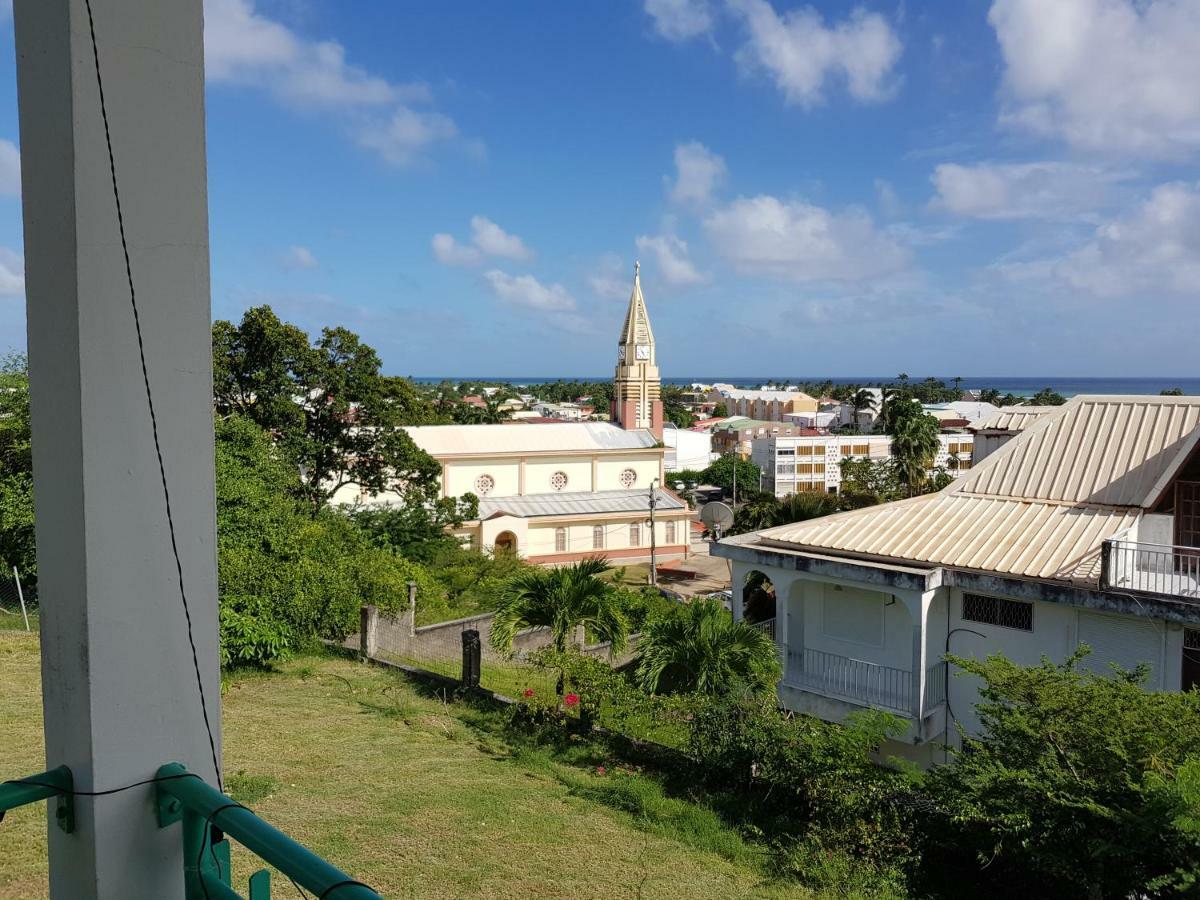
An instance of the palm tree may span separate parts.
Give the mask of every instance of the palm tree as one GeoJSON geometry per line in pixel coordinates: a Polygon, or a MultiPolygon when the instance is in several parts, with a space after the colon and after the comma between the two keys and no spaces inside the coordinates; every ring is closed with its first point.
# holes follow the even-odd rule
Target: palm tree
{"type": "Polygon", "coordinates": [[[859,414],[864,410],[874,410],[875,406],[875,398],[873,393],[866,388],[859,388],[851,396],[849,402],[852,407],[854,416],[854,424],[859,425],[859,414]]]}
{"type": "Polygon", "coordinates": [[[793,493],[780,500],[776,510],[773,524],[782,525],[805,521],[827,515],[836,511],[836,500],[828,493],[793,493]]]}
{"type": "Polygon", "coordinates": [[[553,647],[560,651],[566,650],[571,636],[578,626],[586,626],[602,641],[610,641],[614,652],[619,653],[624,649],[628,634],[628,625],[615,587],[599,577],[612,569],[603,557],[592,557],[568,566],[550,569],[530,568],[518,574],[501,590],[499,605],[492,622],[490,642],[498,652],[509,653],[518,632],[526,628],[545,627],[551,628],[553,647]]]}
{"type": "Polygon", "coordinates": [[[756,693],[766,693],[773,689],[781,674],[777,645],[770,635],[741,621],[736,621],[718,600],[695,600],[676,615],[653,620],[647,625],[639,646],[642,656],[637,672],[642,687],[649,692],[692,691],[710,694],[726,691],[741,683],[756,693]]]}
{"type": "Polygon", "coordinates": [[[939,445],[939,425],[936,419],[914,408],[895,422],[892,438],[892,454],[908,487],[909,497],[919,493],[935,460],[939,445]]]}

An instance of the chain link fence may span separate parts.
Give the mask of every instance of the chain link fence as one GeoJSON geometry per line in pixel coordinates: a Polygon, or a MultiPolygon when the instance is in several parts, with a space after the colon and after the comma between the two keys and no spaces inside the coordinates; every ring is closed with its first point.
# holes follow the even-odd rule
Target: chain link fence
{"type": "Polygon", "coordinates": [[[33,627],[30,616],[36,623],[36,596],[29,591],[28,586],[21,582],[15,569],[5,574],[0,574],[0,630],[12,630],[31,631],[33,627]]]}

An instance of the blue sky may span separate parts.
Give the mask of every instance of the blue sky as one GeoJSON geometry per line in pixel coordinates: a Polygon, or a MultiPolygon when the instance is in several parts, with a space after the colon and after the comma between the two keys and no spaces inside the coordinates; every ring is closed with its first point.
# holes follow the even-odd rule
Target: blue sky
{"type": "MultiPolygon", "coordinates": [[[[639,260],[665,375],[839,375],[941,372],[969,375],[1196,375],[1195,337],[1200,315],[1200,5],[1190,0],[1023,0],[798,4],[775,0],[644,0],[640,2],[411,3],[317,0],[207,0],[209,171],[214,316],[231,317],[260,302],[309,329],[344,323],[380,349],[387,370],[399,374],[608,375],[635,259],[639,260]]],[[[15,75],[10,18],[0,26],[0,236],[0,344],[21,347],[24,337],[15,75]]]]}

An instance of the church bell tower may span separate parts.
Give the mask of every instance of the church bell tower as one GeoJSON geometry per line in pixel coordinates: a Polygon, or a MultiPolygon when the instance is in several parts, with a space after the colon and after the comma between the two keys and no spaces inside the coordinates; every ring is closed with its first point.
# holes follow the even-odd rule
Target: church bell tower
{"type": "Polygon", "coordinates": [[[635,263],[635,272],[632,292],[627,313],[618,344],[611,416],[624,429],[649,429],[660,442],[663,435],[663,407],[661,399],[661,382],[657,365],[655,343],[640,283],[640,263],[635,263]]]}

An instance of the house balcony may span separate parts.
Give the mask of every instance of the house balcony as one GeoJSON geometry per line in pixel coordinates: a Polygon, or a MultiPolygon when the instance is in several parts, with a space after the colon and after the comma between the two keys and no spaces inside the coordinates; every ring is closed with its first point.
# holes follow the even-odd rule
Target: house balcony
{"type": "Polygon", "coordinates": [[[944,706],[946,697],[946,663],[939,662],[927,668],[924,686],[918,707],[916,702],[912,671],[882,665],[869,661],[835,654],[811,648],[787,650],[783,685],[856,707],[882,709],[911,719],[924,720],[944,706]]]}
{"type": "Polygon", "coordinates": [[[1104,541],[1101,575],[1101,585],[1104,590],[1125,591],[1200,602],[1200,548],[1126,540],[1119,537],[1104,541]]]}

